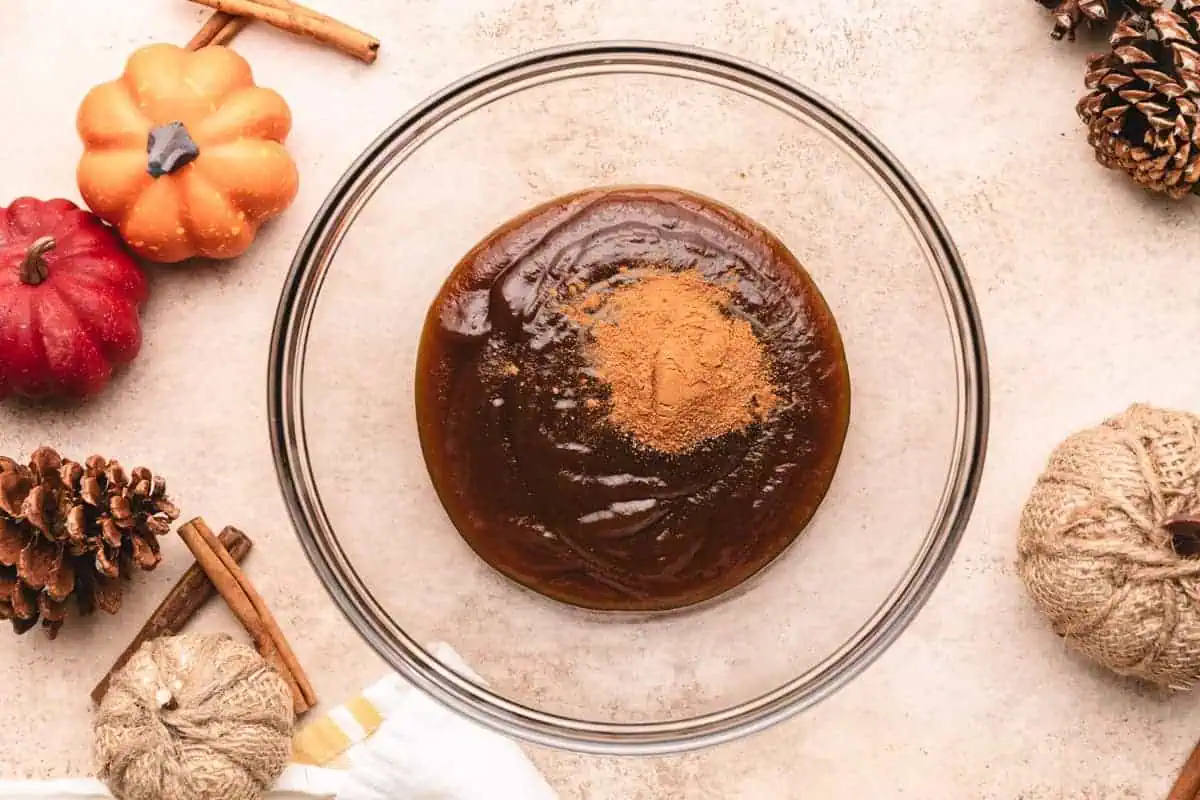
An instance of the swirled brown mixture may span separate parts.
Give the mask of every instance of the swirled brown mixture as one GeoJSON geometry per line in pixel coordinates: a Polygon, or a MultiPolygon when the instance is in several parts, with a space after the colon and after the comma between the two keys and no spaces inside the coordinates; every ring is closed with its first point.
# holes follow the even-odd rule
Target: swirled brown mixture
{"type": "Polygon", "coordinates": [[[745,581],[786,549],[807,524],[830,486],[846,434],[850,398],[849,379],[838,329],[818,289],[782,243],[744,216],[707,198],[663,187],[626,187],[579,192],[534,209],[496,230],[457,265],[429,312],[418,358],[417,413],[422,445],[433,483],[453,523],[473,550],[500,572],[535,591],[573,605],[605,610],[667,610],[709,599],[745,581]]]}

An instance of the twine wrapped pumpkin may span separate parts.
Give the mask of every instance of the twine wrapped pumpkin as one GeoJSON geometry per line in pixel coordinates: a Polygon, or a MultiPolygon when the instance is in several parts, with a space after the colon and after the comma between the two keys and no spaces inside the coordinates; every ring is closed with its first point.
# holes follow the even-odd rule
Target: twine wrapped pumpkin
{"type": "Polygon", "coordinates": [[[1072,434],[1055,449],[1027,501],[1020,520],[1018,555],[1019,574],[1036,604],[1071,646],[1117,673],[1175,689],[1187,689],[1200,675],[1200,422],[1197,415],[1138,404],[1098,426],[1072,434]]]}
{"type": "Polygon", "coordinates": [[[223,634],[186,634],[149,641],[115,677],[99,709],[94,728],[99,776],[119,800],[165,800],[172,797],[193,800],[258,800],[284,770],[290,755],[294,723],[293,700],[288,684],[254,649],[223,634]]]}

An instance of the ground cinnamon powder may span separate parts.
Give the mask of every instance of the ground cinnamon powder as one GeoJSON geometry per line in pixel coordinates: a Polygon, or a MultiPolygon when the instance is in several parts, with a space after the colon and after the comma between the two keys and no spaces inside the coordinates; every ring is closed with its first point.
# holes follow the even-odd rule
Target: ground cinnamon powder
{"type": "Polygon", "coordinates": [[[612,393],[608,421],[644,445],[666,453],[688,452],[705,440],[738,430],[766,417],[777,402],[763,348],[748,322],[725,313],[730,294],[693,272],[647,271],[645,276],[598,298],[594,295],[581,298],[570,308],[570,316],[587,331],[585,354],[612,393]]]}

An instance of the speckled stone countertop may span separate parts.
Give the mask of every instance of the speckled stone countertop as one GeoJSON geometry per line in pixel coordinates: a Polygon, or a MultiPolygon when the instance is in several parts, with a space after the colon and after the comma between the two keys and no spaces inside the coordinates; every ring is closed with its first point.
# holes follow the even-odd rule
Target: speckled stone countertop
{"type": "MultiPolygon", "coordinates": [[[[384,55],[370,68],[257,25],[241,35],[236,47],[293,106],[296,132],[289,143],[304,176],[299,200],[242,261],[217,268],[155,270],[144,354],[109,392],[80,410],[0,407],[0,453],[21,457],[43,442],[79,458],[95,451],[162,471],[185,508],[218,526],[236,522],[259,542],[250,570],[327,703],[348,697],[380,673],[384,665],[348,628],[311,572],[286,520],[272,464],[265,410],[266,352],[278,294],[296,244],[330,186],[378,132],[426,94],[491,61],[536,47],[596,38],[664,39],[719,49],[760,63],[813,86],[870,128],[909,168],[942,213],[965,258],[983,315],[991,358],[993,405],[991,444],[982,493],[958,556],[930,604],[900,641],[860,679],[809,714],[754,738],[712,751],[665,759],[625,760],[529,751],[564,798],[804,798],[918,798],[922,800],[1156,800],[1200,733],[1200,710],[1193,696],[1164,697],[1110,677],[1065,651],[1032,610],[1013,570],[1016,519],[1026,492],[1055,441],[1136,401],[1200,410],[1200,384],[1192,372],[1200,347],[1200,285],[1191,276],[1200,236],[1195,203],[1165,204],[1130,189],[1123,179],[1094,165],[1073,108],[1082,87],[1083,55],[1097,43],[1052,44],[1047,19],[1034,1],[934,0],[920,4],[851,0],[786,3],[763,0],[344,0],[312,3],[381,37],[384,55]]],[[[132,49],[156,39],[184,43],[199,25],[203,10],[180,0],[7,0],[0,9],[0,106],[4,111],[0,204],[22,194],[75,197],[76,105],[91,84],[116,75],[132,49]]],[[[118,618],[68,625],[55,643],[33,634],[0,646],[0,777],[81,775],[90,770],[87,688],[99,677],[190,560],[180,541],[168,539],[165,564],[140,582],[118,618]]],[[[216,606],[205,610],[199,628],[225,628],[231,624],[216,606]]]]}

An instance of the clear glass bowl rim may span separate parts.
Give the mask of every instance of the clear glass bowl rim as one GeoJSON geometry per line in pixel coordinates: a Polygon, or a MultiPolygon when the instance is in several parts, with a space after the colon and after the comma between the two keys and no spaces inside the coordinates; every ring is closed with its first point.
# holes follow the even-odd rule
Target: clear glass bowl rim
{"type": "Polygon", "coordinates": [[[343,175],[320,208],[299,245],[280,298],[271,341],[268,382],[269,427],[276,472],[287,510],[308,560],[334,602],[353,627],[386,662],[419,689],[453,711],[497,732],[535,744],[577,752],[614,755],[663,755],[713,746],[764,730],[827,699],[873,663],[912,622],[939,583],[961,540],[977,495],[987,448],[989,413],[988,368],[982,325],[966,272],[948,231],[925,194],[897,159],[860,124],[810,89],[753,63],[717,52],[665,42],[598,41],[571,44],[529,52],[488,66],[440,90],[410,110],[376,139],[343,175]],[[908,222],[938,280],[955,348],[958,408],[954,454],[936,516],[906,574],[872,616],[841,648],[801,675],[770,692],[728,708],[685,719],[645,723],[616,723],[573,719],[533,709],[495,693],[447,668],[390,618],[348,560],[322,507],[308,454],[303,409],[304,354],[316,300],[340,242],[365,203],[403,160],[444,126],[507,95],[552,81],[612,72],[662,74],[719,85],[774,106],[822,130],[876,180],[908,222]]]}

